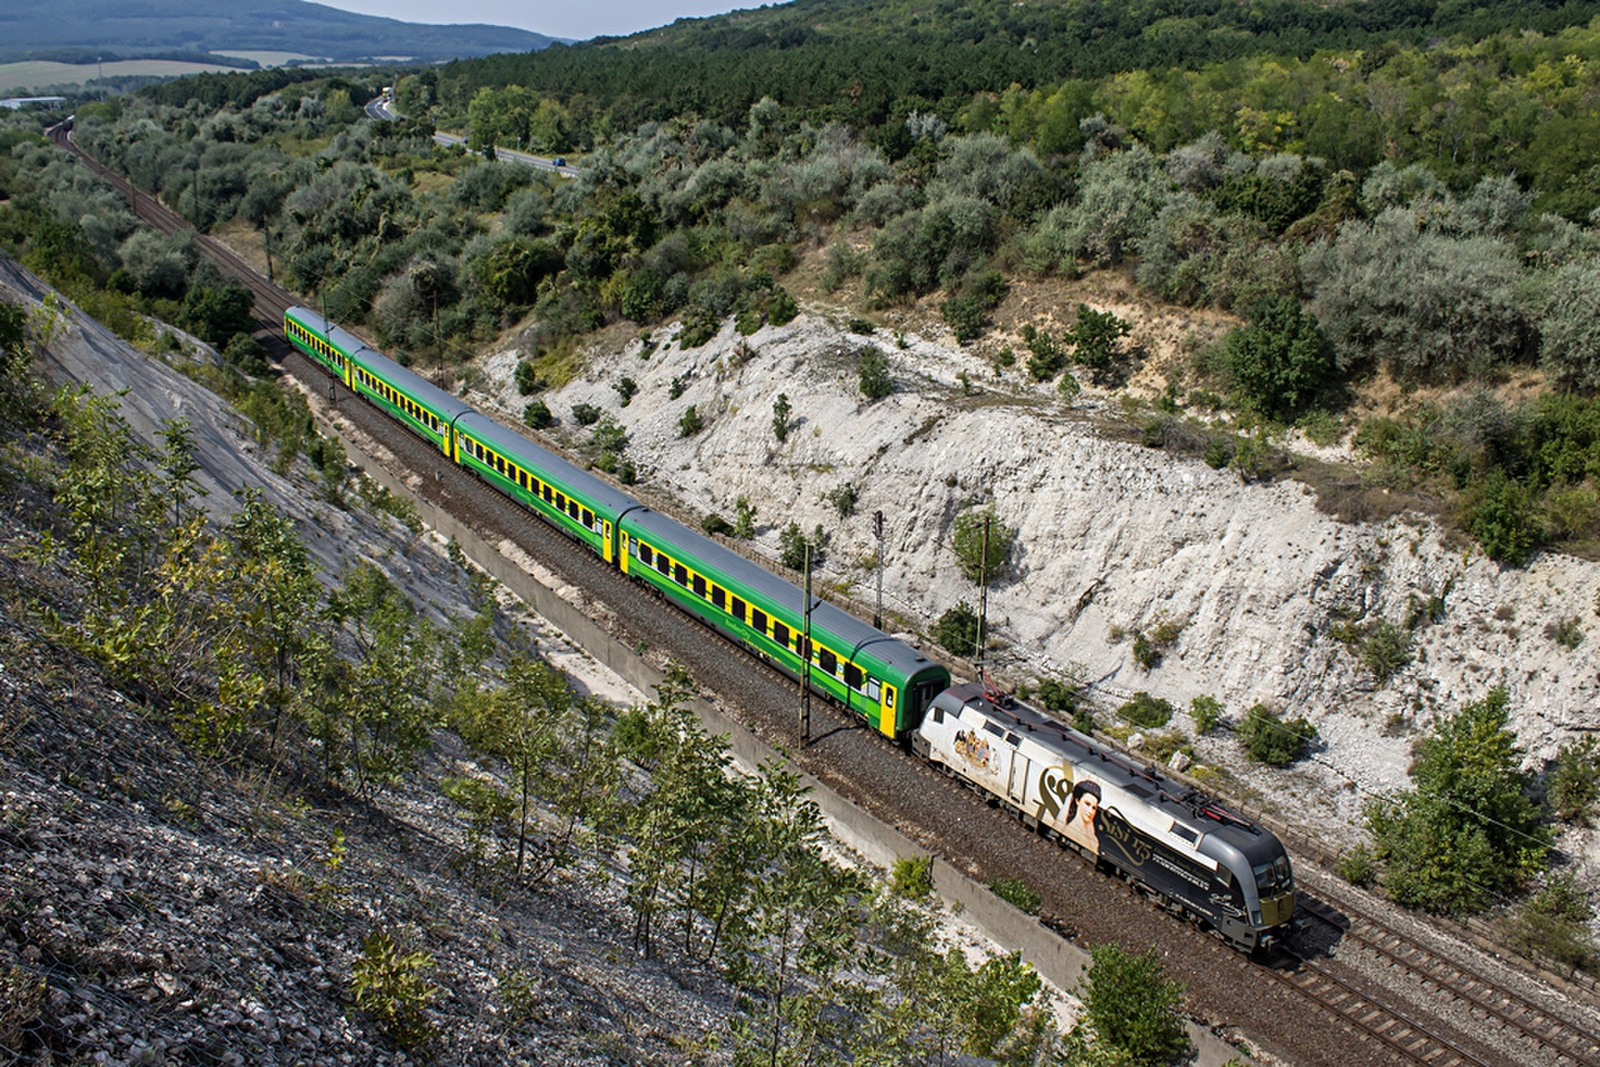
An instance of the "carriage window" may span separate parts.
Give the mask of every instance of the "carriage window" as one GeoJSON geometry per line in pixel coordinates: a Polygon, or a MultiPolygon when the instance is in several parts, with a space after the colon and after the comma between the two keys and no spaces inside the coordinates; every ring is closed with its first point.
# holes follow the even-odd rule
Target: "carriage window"
{"type": "Polygon", "coordinates": [[[944,722],[945,714],[942,707],[935,706],[932,710],[932,714],[933,720],[936,724],[944,722]]]}
{"type": "Polygon", "coordinates": [[[553,499],[553,491],[549,484],[543,484],[541,487],[543,499],[547,502],[551,502],[553,499]]]}
{"type": "Polygon", "coordinates": [[[567,508],[569,516],[575,520],[579,520],[581,513],[581,505],[575,500],[569,498],[567,508]]]}
{"type": "Polygon", "coordinates": [[[986,722],[983,727],[984,731],[992,734],[996,736],[1000,736],[1004,733],[1003,729],[994,722],[986,722]]]}
{"type": "Polygon", "coordinates": [[[687,569],[684,565],[675,563],[673,566],[673,580],[681,586],[688,586],[688,573],[687,569]]]}
{"type": "Polygon", "coordinates": [[[650,547],[641,542],[636,539],[634,543],[634,553],[641,562],[647,566],[651,565],[652,559],[652,551],[650,547]]]}
{"type": "Polygon", "coordinates": [[[881,693],[881,687],[878,680],[868,676],[865,691],[869,698],[873,700],[879,700],[881,693]]]}
{"type": "Polygon", "coordinates": [[[592,528],[594,524],[594,513],[585,507],[582,511],[582,521],[584,525],[592,528]]]}
{"type": "Polygon", "coordinates": [[[564,494],[557,492],[554,494],[556,507],[560,510],[565,510],[567,504],[567,500],[564,494]]]}
{"type": "Polygon", "coordinates": [[[706,592],[706,584],[704,578],[698,575],[694,575],[692,581],[693,592],[698,596],[704,597],[706,592]]]}
{"type": "Polygon", "coordinates": [[[765,612],[758,609],[753,609],[751,615],[751,625],[757,630],[764,634],[767,632],[768,622],[768,617],[765,612]]]}
{"type": "Polygon", "coordinates": [[[838,662],[836,655],[830,650],[826,648],[818,648],[818,663],[822,670],[831,675],[835,673],[837,668],[838,662]]]}
{"type": "Polygon", "coordinates": [[[741,598],[734,596],[730,598],[730,614],[742,621],[746,619],[746,611],[747,605],[741,598]]]}
{"type": "Polygon", "coordinates": [[[656,554],[655,565],[659,572],[664,575],[668,575],[670,571],[670,560],[659,552],[656,554]]]}
{"type": "Polygon", "coordinates": [[[852,689],[860,690],[864,677],[864,673],[852,663],[846,663],[844,666],[844,678],[846,685],[852,689]]]}
{"type": "Polygon", "coordinates": [[[726,594],[722,587],[713,585],[712,589],[711,598],[715,607],[722,610],[726,610],[726,594]]]}
{"type": "Polygon", "coordinates": [[[777,643],[786,647],[790,645],[791,635],[791,631],[784,623],[774,621],[773,626],[773,636],[777,643]]]}

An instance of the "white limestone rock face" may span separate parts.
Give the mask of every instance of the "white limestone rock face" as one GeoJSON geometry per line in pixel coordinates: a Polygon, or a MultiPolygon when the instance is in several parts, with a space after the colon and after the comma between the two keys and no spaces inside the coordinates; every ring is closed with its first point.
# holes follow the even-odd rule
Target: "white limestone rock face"
{"type": "MultiPolygon", "coordinates": [[[[546,396],[564,440],[577,448],[588,436],[570,417],[572,404],[593,403],[626,426],[644,497],[676,504],[690,524],[712,510],[731,520],[740,494],[757,506],[757,552],[775,558],[778,532],[790,521],[832,532],[825,576],[871,605],[872,512],[885,512],[885,608],[924,627],[960,599],[977,607],[978,591],[962,577],[949,544],[955,516],[987,500],[1017,533],[1010,572],[989,591],[988,618],[1007,648],[995,661],[1003,676],[1019,682],[1081,665],[1109,702],[1143,689],[1185,710],[1194,695],[1214,695],[1235,718],[1256,701],[1311,721],[1321,733],[1316,758],[1287,773],[1251,769],[1225,734],[1199,741],[1202,762],[1226,762],[1253,787],[1274,792],[1283,808],[1350,834],[1365,796],[1405,786],[1411,743],[1436,717],[1505,684],[1530,765],[1545,760],[1579,731],[1600,728],[1600,566],[1549,553],[1522,569],[1504,569],[1470,547],[1445,544],[1433,523],[1412,515],[1377,524],[1344,524],[1316,510],[1313,491],[1299,482],[1246,483],[1235,473],[1106,434],[1118,399],[1089,388],[1071,405],[1015,368],[998,382],[989,364],[966,350],[921,338],[850,334],[817,315],[741,339],[727,327],[707,345],[686,351],[670,344],[674,325],[653,333],[660,347],[642,360],[640,342],[593,354],[585,376],[546,396]],[[1443,618],[1415,630],[1410,663],[1381,684],[1334,631],[1336,622],[1401,624],[1436,595],[1444,598],[1443,618]],[[887,355],[896,387],[883,401],[867,402],[858,391],[858,348],[871,344],[887,355]],[[1153,631],[1164,620],[1183,624],[1181,634],[1153,670],[1140,669],[1124,634],[1153,631]],[[854,514],[842,520],[822,495],[848,481],[860,491],[854,514]],[[1546,634],[1553,622],[1575,616],[1589,635],[1573,650],[1546,634]],[[793,408],[786,442],[772,433],[773,402],[781,392],[793,408]],[[678,424],[691,403],[706,425],[685,439],[678,424]],[[627,375],[639,391],[624,409],[613,385],[627,375]]],[[[489,360],[492,400],[519,414],[508,352],[489,360]]]]}

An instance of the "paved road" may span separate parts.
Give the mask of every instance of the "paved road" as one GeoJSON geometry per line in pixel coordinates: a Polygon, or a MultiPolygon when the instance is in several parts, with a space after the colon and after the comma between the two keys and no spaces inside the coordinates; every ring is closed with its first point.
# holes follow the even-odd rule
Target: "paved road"
{"type": "MultiPolygon", "coordinates": [[[[581,169],[564,162],[556,163],[560,157],[550,158],[496,146],[494,158],[519,163],[539,169],[553,172],[569,178],[579,177],[582,173],[581,169]]],[[[394,121],[398,116],[391,109],[391,100],[383,95],[368,102],[364,109],[368,117],[375,121],[394,121]]],[[[445,146],[466,144],[466,138],[452,134],[436,132],[433,137],[434,142],[445,146]]]]}

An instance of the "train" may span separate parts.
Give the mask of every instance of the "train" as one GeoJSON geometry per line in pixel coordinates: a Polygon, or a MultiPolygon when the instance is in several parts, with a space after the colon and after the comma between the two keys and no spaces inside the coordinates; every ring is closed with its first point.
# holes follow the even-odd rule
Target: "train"
{"type": "Polygon", "coordinates": [[[1245,951],[1266,950],[1283,936],[1294,920],[1294,879],[1288,856],[1276,836],[1198,792],[1114,751],[999,691],[990,682],[954,684],[948,669],[913,646],[818,598],[807,617],[805,594],[798,586],[679,523],[500,423],[384,356],[313,310],[296,306],[285,311],[282,328],[288,341],[350,390],[429,443],[447,458],[595,553],[606,564],[656,590],[670,602],[839,704],[884,737],[1009,807],[1027,824],[1158,897],[1167,907],[1245,951]]]}

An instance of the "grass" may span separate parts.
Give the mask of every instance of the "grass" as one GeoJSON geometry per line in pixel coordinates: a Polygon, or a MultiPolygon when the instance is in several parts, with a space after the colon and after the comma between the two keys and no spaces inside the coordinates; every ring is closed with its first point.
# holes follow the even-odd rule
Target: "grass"
{"type": "Polygon", "coordinates": [[[82,85],[98,77],[140,76],[177,77],[208,72],[236,72],[240,68],[224,63],[201,63],[170,60],[124,60],[99,64],[72,64],[50,61],[26,61],[0,64],[0,87],[28,91],[57,86],[82,85]]]}

